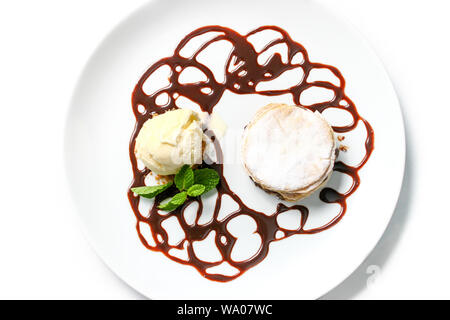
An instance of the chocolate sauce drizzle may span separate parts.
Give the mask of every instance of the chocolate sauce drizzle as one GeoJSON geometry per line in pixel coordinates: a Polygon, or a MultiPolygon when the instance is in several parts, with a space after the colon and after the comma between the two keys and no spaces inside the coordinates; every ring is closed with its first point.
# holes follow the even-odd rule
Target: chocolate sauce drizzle
{"type": "Polygon", "coordinates": [[[277,26],[263,26],[244,36],[228,28],[217,26],[207,26],[194,31],[186,36],[176,48],[173,56],[162,59],[154,64],[146,71],[137,84],[132,95],[132,107],[137,122],[130,141],[129,150],[133,173],[133,180],[128,191],[128,197],[137,220],[137,229],[140,240],[148,249],[161,252],[174,261],[195,267],[205,278],[223,282],[233,280],[263,260],[267,255],[271,243],[298,234],[314,234],[325,230],[337,224],[345,214],[347,206],[346,199],[355,192],[361,182],[358,172],[366,163],[374,149],[374,133],[369,123],[359,115],[354,104],[344,93],[345,81],[338,69],[332,66],[309,61],[307,52],[303,46],[291,39],[287,32],[277,26]],[[268,96],[274,96],[290,93],[296,105],[301,106],[300,99],[302,92],[312,87],[326,88],[334,91],[334,98],[330,101],[304,106],[310,110],[322,112],[328,108],[337,108],[349,112],[354,120],[349,125],[332,127],[336,133],[351,132],[361,120],[367,132],[364,159],[356,166],[350,166],[340,161],[335,162],[334,170],[348,175],[354,180],[351,187],[345,194],[328,187],[322,188],[319,198],[326,203],[336,203],[340,205],[340,211],[333,219],[323,226],[312,229],[304,229],[309,213],[308,208],[301,205],[286,206],[279,202],[275,213],[270,216],[247,207],[240,197],[231,190],[223,173],[223,156],[218,140],[214,139],[219,162],[211,165],[202,164],[218,171],[221,180],[217,188],[217,197],[212,221],[205,225],[198,224],[203,208],[202,197],[188,199],[181,207],[167,214],[161,215],[157,207],[160,202],[176,193],[174,186],[158,196],[149,212],[142,215],[139,209],[140,197],[133,194],[132,187],[145,185],[144,180],[149,171],[148,169],[139,170],[134,152],[135,146],[135,139],[144,122],[153,116],[177,108],[175,101],[176,97],[183,96],[197,103],[204,111],[211,112],[226,90],[239,94],[258,94],[268,96]],[[257,232],[262,239],[259,251],[247,261],[233,261],[230,256],[236,240],[227,229],[228,222],[240,215],[250,216],[257,224],[257,232]],[[226,63],[224,84],[217,82],[211,70],[197,61],[197,57],[208,45],[224,39],[232,44],[233,48],[226,63]],[[299,67],[303,69],[304,75],[300,83],[286,90],[256,91],[256,86],[259,82],[278,78],[283,72],[299,67]],[[195,254],[192,243],[206,238],[211,232],[215,232],[215,243],[222,256],[222,260],[217,262],[207,262],[200,259],[195,254]],[[155,70],[164,65],[171,67],[170,85],[150,95],[145,94],[143,84],[155,70]],[[162,226],[162,222],[171,217],[176,217],[185,234],[185,239],[176,245],[169,245],[167,232],[162,226]],[[248,41],[248,37],[265,30],[278,31],[283,37],[267,44],[262,51],[257,52],[252,44],[248,41]],[[301,224],[297,230],[288,230],[280,227],[277,223],[277,215],[292,209],[298,210],[301,215],[301,224]],[[218,32],[218,35],[201,45],[192,57],[185,58],[180,55],[180,51],[191,39],[209,32],[218,32]],[[178,80],[180,72],[187,67],[196,67],[207,76],[207,81],[191,84],[180,84],[178,80]],[[257,62],[257,57],[279,43],[287,44],[289,61],[284,64],[279,53],[275,53],[263,66],[257,62]],[[317,68],[330,70],[340,81],[339,87],[327,81],[307,81],[310,71],[317,68]],[[229,215],[221,221],[218,220],[223,195],[228,195],[239,205],[239,209],[229,215]],[[208,269],[219,265],[225,261],[239,271],[233,276],[208,273],[208,269]],[[188,224],[183,217],[185,209],[194,202],[198,203],[197,215],[194,225],[188,224]],[[142,234],[140,228],[141,223],[149,224],[155,245],[150,245],[142,234]],[[161,106],[156,105],[156,96],[166,92],[170,97],[167,105],[161,106]],[[188,259],[184,260],[169,253],[170,249],[183,249],[187,250],[188,259]],[[293,63],[293,57],[302,53],[303,62],[293,63]],[[280,238],[275,235],[281,230],[285,235],[280,238]],[[238,66],[236,70],[230,71],[230,65],[238,66]],[[209,88],[210,93],[204,93],[204,88],[209,88]]]}

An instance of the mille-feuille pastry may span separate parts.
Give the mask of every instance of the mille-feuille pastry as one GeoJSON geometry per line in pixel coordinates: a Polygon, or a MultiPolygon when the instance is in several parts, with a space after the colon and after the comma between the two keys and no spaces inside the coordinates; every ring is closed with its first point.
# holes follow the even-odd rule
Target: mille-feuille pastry
{"type": "Polygon", "coordinates": [[[319,112],[313,112],[305,108],[283,104],[270,104],[257,111],[253,120],[246,127],[244,131],[241,152],[244,167],[251,179],[260,187],[269,192],[278,194],[283,200],[296,201],[309,195],[326,183],[332,172],[336,155],[336,144],[333,129],[319,112]]]}

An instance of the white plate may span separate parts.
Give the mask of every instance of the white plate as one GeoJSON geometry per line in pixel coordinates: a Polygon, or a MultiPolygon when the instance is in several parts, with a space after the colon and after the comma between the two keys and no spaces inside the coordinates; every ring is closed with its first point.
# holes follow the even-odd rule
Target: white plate
{"type": "MultiPolygon", "coordinates": [[[[353,29],[313,2],[309,1],[208,1],[204,0],[184,1],[153,1],[141,8],[117,27],[102,43],[91,58],[80,79],[74,95],[67,123],[66,140],[66,160],[70,186],[88,237],[98,254],[115,273],[135,289],[152,299],[311,299],[320,297],[344,280],[364,259],[374,247],[388,224],[396,203],[402,182],[405,152],[403,123],[397,98],[387,75],[378,59],[364,41],[353,29]],[[361,186],[349,199],[347,213],[341,222],[327,231],[313,235],[297,235],[272,244],[268,257],[261,263],[233,281],[220,283],[204,279],[194,268],[176,263],[158,252],[149,251],[141,244],[136,232],[136,221],[126,195],[132,176],[128,152],[128,144],[135,122],[131,107],[131,94],[137,81],[148,67],[161,58],[172,55],[174,48],[186,34],[204,25],[223,25],[244,34],[262,25],[276,25],[286,30],[294,40],[305,46],[312,61],[333,65],[341,71],[347,82],[346,93],[355,103],[361,116],[370,122],[375,132],[375,150],[365,167],[360,171],[361,186]]],[[[288,97],[243,96],[226,93],[216,109],[230,127],[228,132],[239,131],[250,119],[256,109],[270,102],[289,102],[288,97]]],[[[270,212],[279,201],[256,188],[245,175],[240,164],[225,165],[225,173],[232,189],[252,208],[270,212]]],[[[333,206],[317,202],[313,198],[306,201],[311,210],[310,226],[322,224],[331,219],[333,206]]],[[[341,153],[341,159],[356,164],[364,136],[356,131],[355,135],[344,140],[350,148],[348,153],[341,153]]],[[[346,181],[336,178],[329,183],[346,189],[346,181]]],[[[339,114],[334,120],[345,120],[339,114]]]]}

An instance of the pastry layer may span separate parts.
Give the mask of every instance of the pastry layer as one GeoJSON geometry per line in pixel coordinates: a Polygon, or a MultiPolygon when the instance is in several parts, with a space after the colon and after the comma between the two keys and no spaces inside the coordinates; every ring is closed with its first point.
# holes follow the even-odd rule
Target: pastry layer
{"type": "Polygon", "coordinates": [[[292,201],[297,200],[309,195],[323,185],[329,177],[332,171],[336,155],[335,151],[336,145],[333,131],[331,127],[319,112],[313,112],[305,108],[280,104],[270,104],[258,111],[253,119],[247,126],[244,132],[242,144],[242,158],[244,167],[253,181],[265,190],[277,193],[284,199],[292,201]]]}

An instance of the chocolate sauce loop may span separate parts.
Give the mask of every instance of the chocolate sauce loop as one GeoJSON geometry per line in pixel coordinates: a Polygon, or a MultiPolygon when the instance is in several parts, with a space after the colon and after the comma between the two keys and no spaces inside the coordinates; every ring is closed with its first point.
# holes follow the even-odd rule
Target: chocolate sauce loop
{"type": "Polygon", "coordinates": [[[136,125],[130,141],[129,150],[133,173],[133,180],[128,190],[128,197],[137,220],[137,229],[140,240],[149,250],[161,252],[174,261],[195,267],[205,278],[223,282],[235,279],[260,262],[267,256],[271,243],[298,234],[312,234],[321,232],[337,224],[344,216],[347,206],[346,199],[355,192],[361,182],[358,172],[366,163],[374,149],[374,133],[370,124],[359,115],[354,104],[344,93],[345,80],[337,68],[329,65],[311,62],[304,47],[291,39],[287,32],[277,26],[263,26],[245,35],[221,26],[206,26],[194,31],[186,36],[179,44],[171,57],[164,58],[154,64],[146,71],[137,84],[132,95],[132,106],[136,119],[136,125]],[[212,221],[203,226],[198,223],[203,210],[203,203],[200,197],[190,198],[180,207],[164,216],[158,213],[158,206],[163,200],[177,193],[175,186],[157,196],[149,212],[142,214],[139,210],[139,196],[134,195],[130,188],[145,185],[144,180],[149,171],[148,169],[139,170],[134,152],[136,137],[144,122],[153,116],[177,108],[174,97],[183,96],[197,103],[203,111],[210,113],[221,98],[226,89],[237,94],[258,94],[268,96],[274,96],[290,93],[295,104],[301,107],[300,98],[302,92],[313,87],[329,89],[334,92],[333,100],[302,107],[321,112],[331,107],[345,110],[351,114],[353,121],[349,125],[332,127],[336,133],[345,133],[354,130],[360,121],[364,124],[367,135],[365,146],[365,154],[361,162],[355,166],[350,166],[340,161],[335,163],[334,170],[348,175],[353,181],[351,188],[344,194],[328,187],[322,189],[319,196],[324,203],[335,203],[340,205],[340,212],[325,225],[312,229],[304,230],[309,213],[308,208],[301,205],[288,206],[279,203],[275,212],[270,216],[247,207],[240,197],[231,190],[223,173],[223,156],[218,140],[214,139],[219,162],[209,165],[205,164],[201,166],[215,169],[220,174],[220,182],[217,188],[217,197],[212,221]],[[227,229],[228,221],[245,214],[255,220],[261,240],[260,248],[252,257],[244,261],[235,261],[230,258],[236,239],[227,229]],[[223,40],[230,42],[233,47],[226,64],[224,84],[217,82],[212,71],[197,60],[197,56],[212,43],[223,40]],[[304,70],[303,80],[296,85],[285,90],[256,91],[257,83],[276,78],[286,71],[300,67],[304,70]],[[196,256],[192,242],[206,239],[211,231],[215,231],[215,243],[222,257],[221,261],[213,262],[203,261],[196,256]],[[172,71],[169,80],[171,84],[149,96],[143,90],[143,85],[154,71],[167,64],[172,71]],[[163,221],[171,217],[176,217],[185,234],[185,239],[175,245],[170,245],[167,232],[162,226],[163,221]],[[258,53],[247,38],[265,30],[271,30],[280,33],[283,37],[269,43],[258,53]],[[301,224],[297,230],[288,230],[280,227],[277,222],[278,215],[293,208],[301,214],[301,224]],[[192,38],[214,31],[217,35],[203,44],[191,57],[185,58],[180,55],[180,51],[192,38]],[[180,71],[188,67],[195,67],[204,73],[208,79],[204,82],[179,84],[180,71]],[[285,63],[277,52],[262,66],[257,61],[258,56],[279,43],[287,44],[289,62],[285,63]],[[339,87],[327,81],[306,81],[312,69],[327,69],[341,81],[339,87]],[[228,196],[239,205],[238,209],[219,222],[218,217],[224,194],[228,196]],[[229,275],[208,273],[208,269],[219,265],[226,262],[237,270],[237,274],[229,275]],[[196,220],[192,226],[183,219],[186,208],[194,202],[198,204],[196,220]],[[142,223],[149,225],[155,245],[150,245],[140,230],[142,223]],[[169,253],[170,249],[186,249],[188,258],[184,260],[169,253]],[[169,102],[163,106],[158,106],[155,101],[156,97],[163,93],[169,94],[169,102]],[[303,62],[293,62],[293,58],[298,54],[303,55],[303,62]],[[279,230],[283,236],[275,237],[279,230]],[[210,88],[205,94],[204,88],[210,88]]]}

